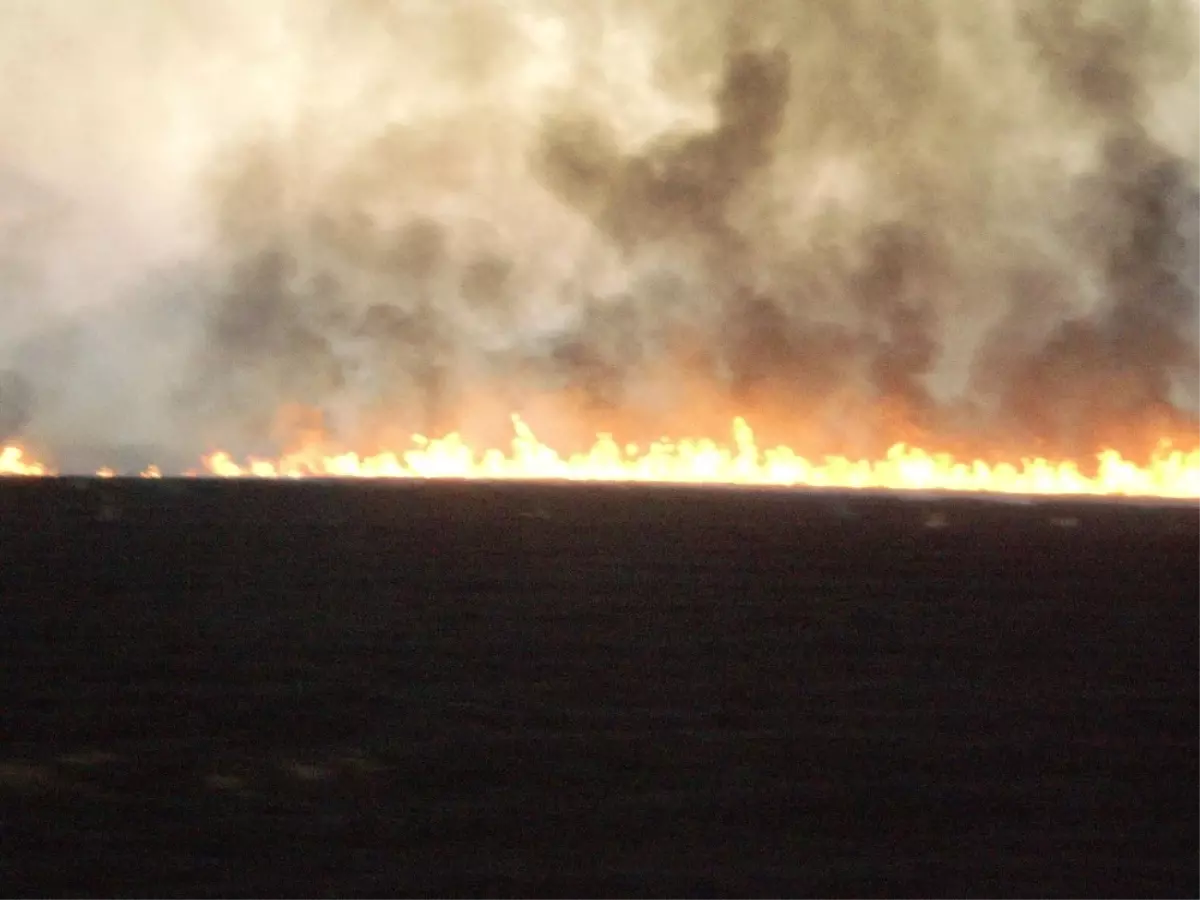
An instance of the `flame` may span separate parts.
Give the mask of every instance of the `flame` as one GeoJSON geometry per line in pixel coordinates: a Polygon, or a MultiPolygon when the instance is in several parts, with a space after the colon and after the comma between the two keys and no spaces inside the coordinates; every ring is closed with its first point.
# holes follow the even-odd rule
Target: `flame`
{"type": "Polygon", "coordinates": [[[1012,463],[990,464],[980,460],[962,461],[898,443],[881,460],[854,460],[833,455],[813,462],[784,447],[760,449],[747,422],[739,417],[733,423],[733,447],[721,446],[710,440],[658,441],[646,447],[618,444],[611,435],[601,434],[589,451],[564,457],[539,441],[521,418],[513,416],[515,434],[509,454],[492,448],[477,453],[455,433],[434,441],[417,434],[409,451],[365,456],[302,451],[271,460],[255,458],[239,464],[227,453],[217,452],[204,458],[205,473],[219,477],[295,478],[316,477],[503,479],[818,487],[857,489],[926,490],[1054,495],[1110,495],[1187,498],[1200,497],[1200,449],[1186,452],[1161,445],[1146,466],[1138,466],[1113,449],[1098,453],[1095,474],[1085,474],[1075,462],[1028,458],[1012,463]]]}
{"type": "MultiPolygon", "coordinates": [[[[1200,498],[1200,449],[1182,451],[1163,442],[1145,465],[1138,465],[1111,448],[1098,453],[1094,470],[1085,473],[1076,462],[1033,457],[1011,462],[960,461],[947,454],[896,444],[879,460],[855,460],[836,455],[812,461],[785,447],[759,449],[750,426],[740,417],[733,421],[733,446],[723,446],[711,440],[658,441],[644,447],[621,443],[602,433],[588,451],[564,456],[539,441],[526,423],[513,415],[515,433],[509,453],[494,448],[476,452],[456,432],[435,440],[416,434],[411,450],[363,456],[354,453],[328,454],[318,449],[299,450],[276,459],[253,458],[239,463],[226,451],[204,456],[201,470],[188,475],[224,478],[361,478],[547,480],[689,484],[972,492],[1032,495],[1111,495],[1166,498],[1200,498]]],[[[0,454],[0,474],[38,476],[53,474],[45,465],[27,459],[19,447],[5,447],[0,454]]],[[[153,465],[141,473],[143,478],[163,477],[153,465]]],[[[112,478],[113,470],[105,468],[95,474],[112,478]]]]}
{"type": "Polygon", "coordinates": [[[41,463],[27,459],[23,449],[15,446],[5,446],[0,449],[0,476],[40,476],[50,474],[49,469],[41,463]]]}

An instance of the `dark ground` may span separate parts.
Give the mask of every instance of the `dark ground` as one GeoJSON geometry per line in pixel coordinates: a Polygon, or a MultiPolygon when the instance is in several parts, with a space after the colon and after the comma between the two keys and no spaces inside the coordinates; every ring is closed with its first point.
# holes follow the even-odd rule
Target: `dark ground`
{"type": "Polygon", "coordinates": [[[1195,504],[1156,507],[1088,502],[1033,503],[631,488],[41,480],[0,483],[0,895],[631,895],[1198,896],[1198,631],[1200,515],[1195,504]]]}

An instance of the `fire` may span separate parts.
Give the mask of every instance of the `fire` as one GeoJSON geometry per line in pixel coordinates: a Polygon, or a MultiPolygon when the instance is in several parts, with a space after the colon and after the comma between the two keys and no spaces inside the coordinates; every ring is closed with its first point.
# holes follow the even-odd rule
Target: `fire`
{"type": "Polygon", "coordinates": [[[646,446],[622,445],[603,433],[588,451],[565,457],[539,441],[526,423],[514,415],[515,434],[510,453],[491,448],[477,453],[456,434],[433,440],[417,435],[409,451],[368,456],[301,451],[272,460],[254,459],[240,463],[224,452],[204,458],[204,473],[220,477],[300,478],[305,477],[416,478],[553,480],[909,490],[929,490],[1056,495],[1078,494],[1200,498],[1200,449],[1186,452],[1162,446],[1146,466],[1135,465],[1111,449],[1099,454],[1095,474],[1085,474],[1075,462],[1028,458],[1012,463],[990,464],[980,460],[964,461],[898,443],[882,459],[871,461],[829,456],[814,462],[785,447],[760,449],[748,424],[741,417],[733,421],[733,446],[722,446],[711,440],[658,441],[646,446]]]}
{"type": "MultiPolygon", "coordinates": [[[[1100,452],[1092,469],[1085,473],[1077,463],[1035,457],[1004,463],[960,459],[897,443],[879,460],[856,460],[835,455],[812,461],[785,447],[759,448],[749,425],[742,418],[734,419],[732,446],[709,440],[660,441],[644,446],[620,443],[602,433],[588,451],[564,456],[539,441],[526,423],[513,416],[515,435],[509,452],[493,449],[476,451],[454,433],[438,440],[415,435],[410,450],[363,456],[353,453],[329,454],[317,449],[293,452],[276,459],[234,460],[229,453],[217,452],[203,458],[203,469],[190,475],[225,478],[363,478],[543,480],[761,486],[973,492],[1031,495],[1112,495],[1171,498],[1200,498],[1200,449],[1181,451],[1164,443],[1144,466],[1125,459],[1115,449],[1100,452]]],[[[7,447],[0,454],[0,475],[50,475],[48,467],[27,459],[19,448],[7,447]]],[[[142,473],[142,477],[162,477],[156,466],[142,473]]],[[[111,478],[113,470],[101,469],[97,475],[111,478]]]]}
{"type": "Polygon", "coordinates": [[[13,446],[5,446],[0,449],[0,476],[38,476],[50,474],[48,468],[41,463],[27,459],[25,453],[21,448],[13,446]]]}

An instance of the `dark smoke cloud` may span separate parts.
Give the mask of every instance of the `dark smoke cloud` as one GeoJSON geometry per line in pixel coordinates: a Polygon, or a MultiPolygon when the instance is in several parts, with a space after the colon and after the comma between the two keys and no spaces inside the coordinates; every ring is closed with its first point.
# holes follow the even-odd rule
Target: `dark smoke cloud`
{"type": "Polygon", "coordinates": [[[963,448],[1089,454],[1108,442],[1140,454],[1165,432],[1195,441],[1200,373],[1200,145],[1197,8],[1192,0],[997,0],[993,2],[820,0],[709,4],[602,2],[416,4],[310,2],[182,22],[144,15],[174,49],[162,65],[191,73],[206,44],[189,36],[242,23],[238,85],[266,84],[216,117],[211,95],[192,102],[205,139],[194,142],[188,178],[171,171],[173,206],[194,228],[170,265],[138,255],[134,278],[108,278],[110,330],[97,325],[95,305],[81,303],[9,342],[12,375],[0,383],[0,426],[58,450],[118,440],[117,428],[176,456],[217,445],[262,453],[317,429],[360,449],[412,431],[485,430],[513,410],[552,409],[557,417],[534,422],[551,439],[615,425],[642,431],[712,430],[714,418],[739,410],[810,452],[876,453],[899,438],[963,448]]]}
{"type": "Polygon", "coordinates": [[[1015,426],[1036,435],[1053,435],[1076,452],[1085,452],[1101,436],[1128,444],[1140,420],[1160,424],[1181,416],[1170,402],[1176,382],[1195,383],[1200,376],[1196,260],[1200,250],[1196,229],[1200,198],[1194,169],[1143,136],[1116,135],[1105,146],[1101,173],[1087,186],[1095,217],[1093,241],[1106,301],[1092,316],[1069,318],[1054,327],[1042,343],[1013,352],[1001,346],[991,349],[993,370],[988,380],[1000,383],[1005,410],[1015,426]]]}

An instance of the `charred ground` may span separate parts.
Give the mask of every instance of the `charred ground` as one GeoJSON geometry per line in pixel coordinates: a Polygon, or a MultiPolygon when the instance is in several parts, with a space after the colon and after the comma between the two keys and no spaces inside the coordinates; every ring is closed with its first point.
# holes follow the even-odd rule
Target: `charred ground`
{"type": "Polygon", "coordinates": [[[43,480],[0,484],[0,815],[5,886],[21,895],[891,895],[1196,896],[1197,610],[1200,519],[1194,506],[1051,501],[1024,504],[966,498],[537,485],[256,483],[43,480]]]}

